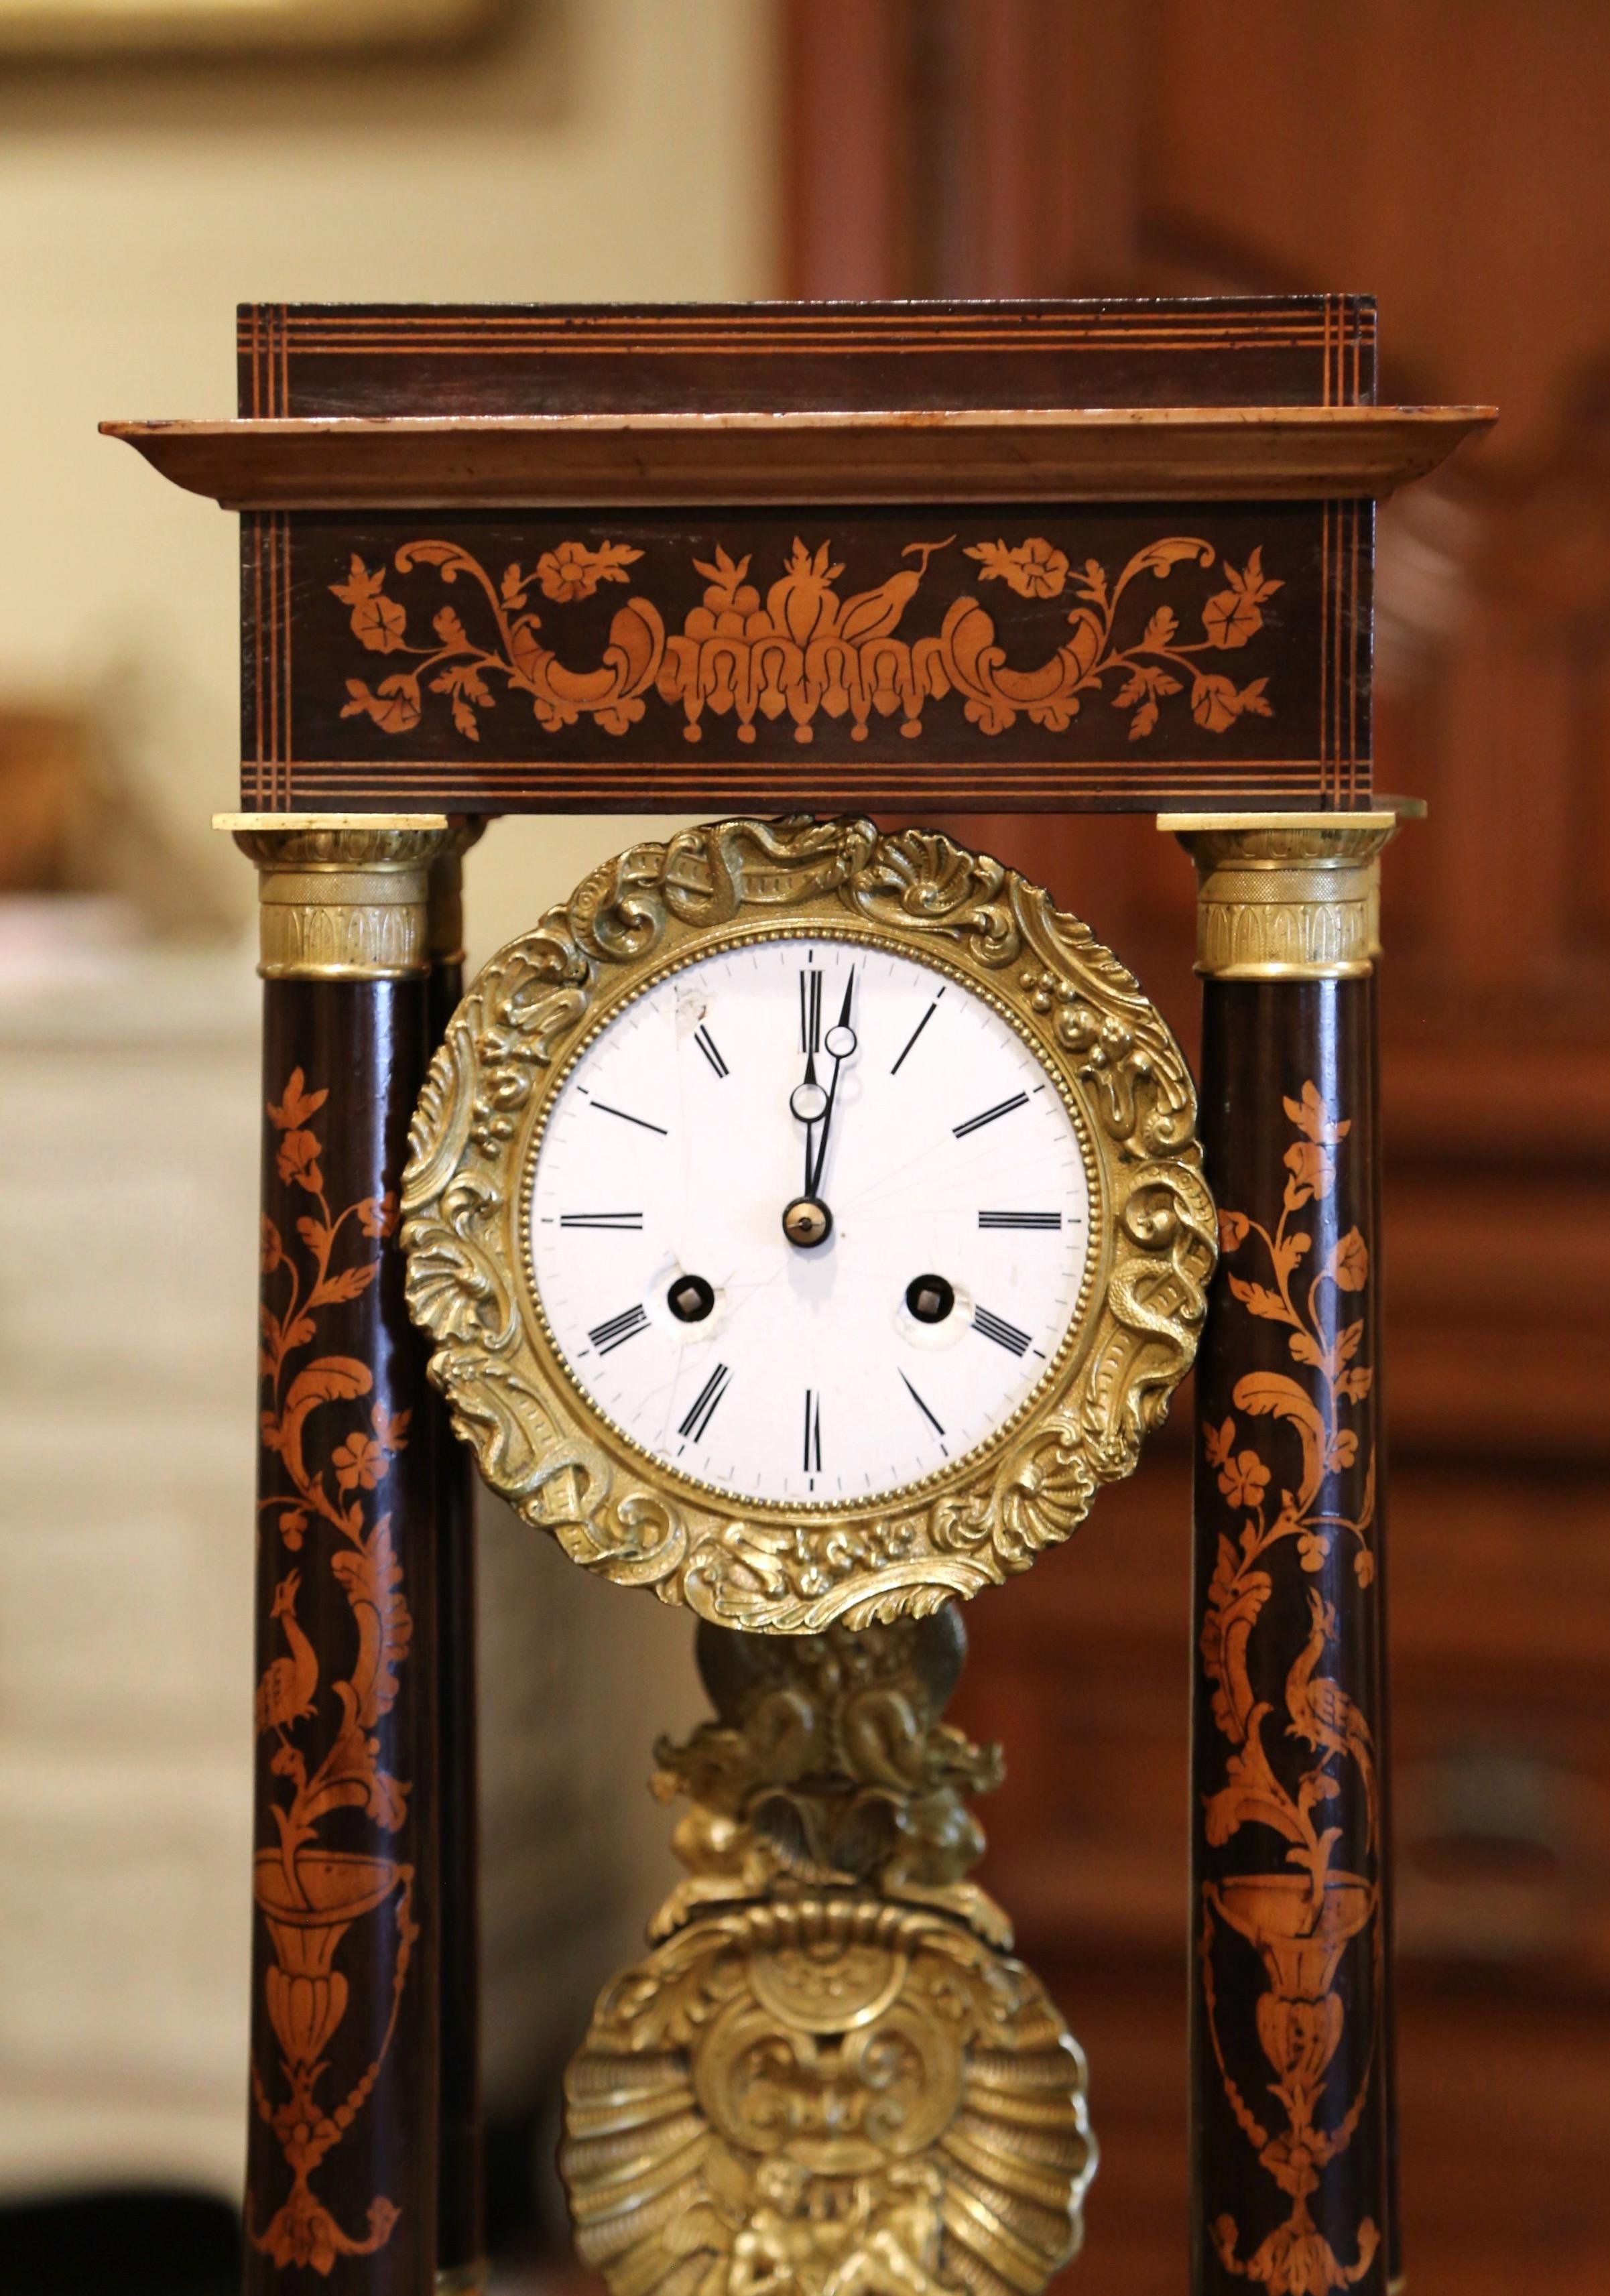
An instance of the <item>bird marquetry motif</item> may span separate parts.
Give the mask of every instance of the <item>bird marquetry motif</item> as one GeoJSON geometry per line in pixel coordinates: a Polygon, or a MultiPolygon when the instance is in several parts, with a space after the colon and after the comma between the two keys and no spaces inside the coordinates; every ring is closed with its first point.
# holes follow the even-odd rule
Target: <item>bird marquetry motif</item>
{"type": "Polygon", "coordinates": [[[259,1684],[254,1702],[255,1732],[283,1729],[314,1712],[320,1672],[317,1653],[296,1619],[295,1604],[301,1575],[293,1570],[276,1585],[269,1611],[270,1620],[278,1625],[288,1644],[288,1652],[270,1661],[259,1684]]]}

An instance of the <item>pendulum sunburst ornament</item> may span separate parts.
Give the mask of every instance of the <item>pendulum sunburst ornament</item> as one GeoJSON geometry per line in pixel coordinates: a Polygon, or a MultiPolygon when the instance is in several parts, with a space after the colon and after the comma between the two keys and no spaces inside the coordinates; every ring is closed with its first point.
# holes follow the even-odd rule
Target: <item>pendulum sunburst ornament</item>
{"type": "Polygon", "coordinates": [[[1010,1934],[995,1903],[963,1878],[984,1846],[962,1794],[998,1781],[999,1757],[938,1719],[964,1653],[961,1623],[953,1610],[925,1620],[778,1641],[701,1628],[699,1662],[719,1711],[685,1746],[661,1745],[657,1792],[693,1797],[673,1841],[691,1872],[653,1924],[662,1942],[607,1988],[569,2077],[562,2163],[580,2253],[619,2296],[752,2296],[786,2287],[796,2296],[1032,2296],[1079,2247],[1083,2195],[1096,2165],[1080,2054],[1038,1980],[1005,1950],[1010,1934]]]}
{"type": "Polygon", "coordinates": [[[453,1021],[418,1107],[404,1198],[410,1308],[436,1341],[431,1371],[491,1485],[585,1566],[736,1627],[791,1633],[928,1610],[1023,1569],[1080,1521],[1100,1484],[1127,1473],[1192,1357],[1214,1251],[1187,1069],[1162,1018],[1089,930],[1014,873],[933,832],[883,837],[865,820],[724,823],[623,853],[488,964],[453,1021]]]}

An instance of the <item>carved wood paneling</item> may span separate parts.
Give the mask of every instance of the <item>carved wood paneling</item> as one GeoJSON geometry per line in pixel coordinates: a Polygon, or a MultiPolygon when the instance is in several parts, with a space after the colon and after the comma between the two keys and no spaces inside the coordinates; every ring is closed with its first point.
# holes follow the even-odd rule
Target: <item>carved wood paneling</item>
{"type": "Polygon", "coordinates": [[[789,294],[803,297],[878,298],[896,291],[906,269],[908,184],[901,144],[908,129],[910,21],[904,0],[791,0],[784,19],[782,78],[784,94],[786,141],[784,226],[789,294]]]}
{"type": "MultiPolygon", "coordinates": [[[[881,277],[885,292],[1247,292],[1343,283],[1381,295],[1384,398],[1496,398],[1505,412],[1491,449],[1384,510],[1377,573],[1376,786],[1427,798],[1429,824],[1404,828],[1384,863],[1383,1086],[1387,1153],[1384,1275],[1391,1404],[1402,1930],[1408,1957],[1401,2044],[1408,2268],[1422,2296],[1483,2296],[1532,2278],[1594,2285],[1610,2211],[1582,2165],[1586,2102],[1610,2038],[1610,1881],[1603,1857],[1610,1753],[1603,1720],[1610,1342],[1610,324],[1589,284],[1610,268],[1610,159],[1595,95],[1610,74],[1610,15],[1573,3],[1536,17],[1442,1],[1364,0],[1343,17],[1251,0],[1150,0],[1098,35],[1095,12],[1011,0],[937,5],[884,163],[920,186],[932,228],[881,277]],[[1526,2004],[1499,2008],[1492,1971],[1524,1971],[1526,2004]],[[1081,44],[1072,63],[1056,45],[1076,18],[1081,44]]],[[[1188,1505],[1183,1450],[1111,1495],[1033,1594],[1008,1588],[976,1608],[965,1721],[1009,1748],[987,1870],[1088,2044],[1106,2159],[1090,2203],[1087,2271],[1113,2291],[1177,2287],[1185,2234],[1181,1957],[1188,1505]]],[[[1189,1047],[1195,1044],[1189,873],[1149,824],[973,816],[971,839],[1049,880],[1131,962],[1189,1047]]],[[[803,292],[835,292],[834,247],[818,231],[803,292]]],[[[895,0],[867,0],[888,27],[906,20],[895,0]]]]}

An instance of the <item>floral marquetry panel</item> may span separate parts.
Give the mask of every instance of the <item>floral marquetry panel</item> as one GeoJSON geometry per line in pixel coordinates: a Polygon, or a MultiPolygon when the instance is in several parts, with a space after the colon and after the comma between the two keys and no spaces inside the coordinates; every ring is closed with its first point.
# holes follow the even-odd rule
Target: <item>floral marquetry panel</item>
{"type": "Polygon", "coordinates": [[[1211,983],[1204,1010],[1204,1142],[1218,1198],[1220,1252],[1210,1339],[1198,1363],[1196,1663],[1203,1677],[1195,1759],[1197,1874],[1195,2036],[1211,2218],[1201,2228],[1209,2296],[1247,2284],[1273,2296],[1325,2296],[1346,2287],[1384,2292],[1389,2249],[1384,1758],[1380,1620],[1379,1412],[1369,1064],[1363,1021],[1368,983],[1330,980],[1295,984],[1211,983]],[[1252,1096],[1253,1063],[1275,1067],[1275,1092],[1252,1096]]]}
{"type": "Polygon", "coordinates": [[[1368,507],[1286,503],[1146,508],[1011,506],[954,514],[873,509],[614,517],[606,524],[572,513],[261,514],[246,521],[247,624],[243,802],[261,808],[408,803],[456,808],[639,805],[650,785],[668,804],[716,793],[746,803],[958,801],[955,770],[965,764],[981,804],[1057,806],[1229,793],[1353,800],[1368,750],[1368,703],[1355,687],[1368,507]]]}
{"type": "Polygon", "coordinates": [[[424,1050],[423,983],[271,984],[266,1029],[265,1209],[261,1229],[259,1676],[255,1702],[260,1821],[254,1861],[252,2113],[246,2214],[250,2287],[279,2286],[282,2276],[374,2296],[416,2290],[434,2249],[433,2213],[410,2119],[391,2100],[428,2088],[434,2069],[432,1819],[434,1720],[419,1672],[434,1620],[429,1501],[430,1428],[419,1424],[417,1348],[401,1304],[397,1194],[408,1086],[424,1050]]]}

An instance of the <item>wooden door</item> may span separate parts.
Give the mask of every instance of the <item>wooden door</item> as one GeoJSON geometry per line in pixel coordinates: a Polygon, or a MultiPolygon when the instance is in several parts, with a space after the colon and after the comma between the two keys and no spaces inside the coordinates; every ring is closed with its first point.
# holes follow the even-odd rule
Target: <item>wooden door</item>
{"type": "MultiPolygon", "coordinates": [[[[1505,415],[1491,446],[1383,512],[1377,614],[1378,787],[1425,796],[1432,812],[1388,854],[1384,1003],[1389,1401],[1392,1447],[1404,2194],[1409,2271],[1419,2296],[1603,2287],[1610,2194],[1601,2174],[1610,2043],[1610,12],[1589,0],[1520,12],[1490,0],[1362,0],[1344,12],[1223,0],[793,0],[786,52],[792,294],[1135,293],[1341,288],[1380,296],[1384,398],[1498,401],[1505,415]]],[[[965,1721],[1006,1742],[1009,1783],[990,1808],[990,1880],[1089,2049],[1105,2158],[1073,2284],[1105,2296],[1178,2290],[1184,2255],[1188,1396],[1135,1482],[1105,1499],[1071,1553],[973,1608],[965,1721]]],[[[1188,1043],[1195,1037],[1190,868],[1146,820],[978,821],[955,828],[1044,877],[1132,963],[1188,1043]]]]}

